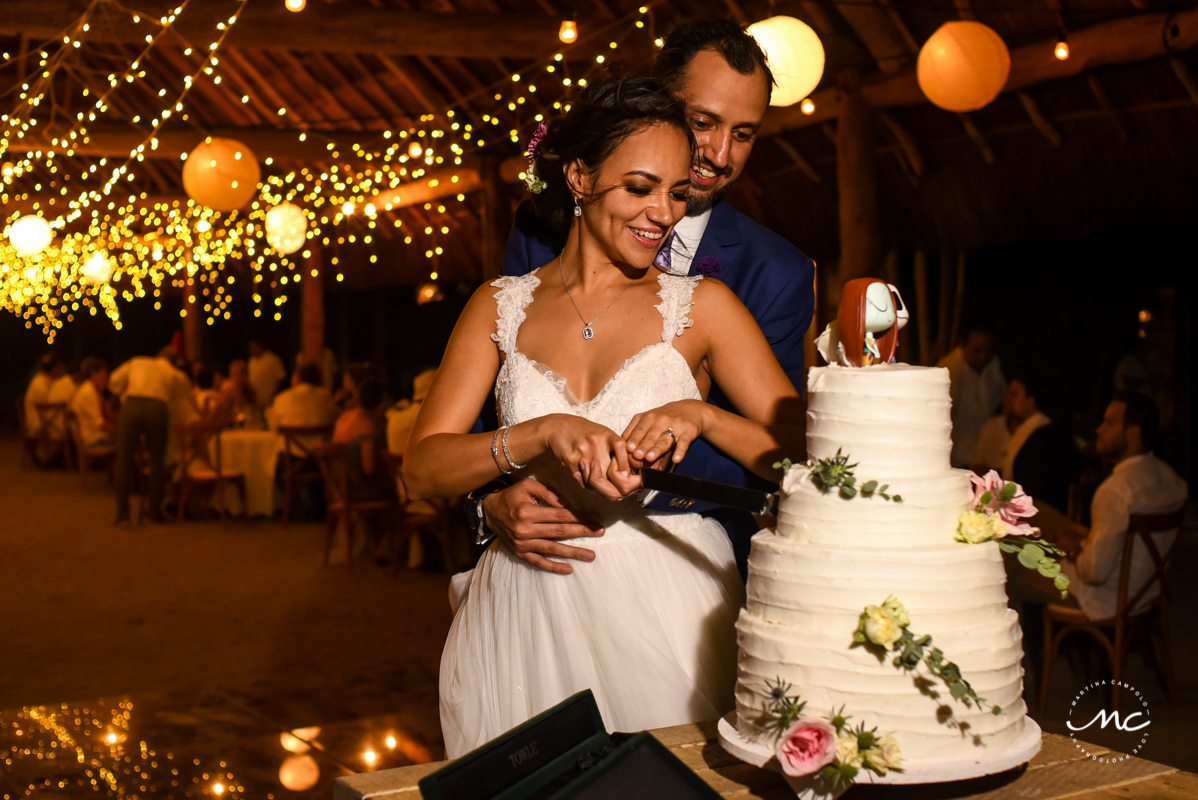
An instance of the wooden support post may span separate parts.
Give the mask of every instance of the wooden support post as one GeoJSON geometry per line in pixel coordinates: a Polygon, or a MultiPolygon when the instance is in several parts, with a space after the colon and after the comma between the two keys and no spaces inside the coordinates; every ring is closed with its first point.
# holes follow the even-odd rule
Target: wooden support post
{"type": "Polygon", "coordinates": [[[308,249],[310,254],[304,261],[302,288],[302,309],[301,354],[302,361],[307,364],[322,365],[323,359],[325,316],[323,290],[323,268],[321,246],[314,240],[310,240],[308,249]]]}
{"type": "Polygon", "coordinates": [[[840,263],[839,274],[841,285],[852,279],[875,274],[880,267],[881,235],[878,210],[878,190],[876,168],[876,113],[865,101],[860,91],[859,77],[855,71],[845,71],[841,79],[842,93],[841,112],[836,133],[837,157],[837,176],[839,199],[840,263]]]}
{"type": "Polygon", "coordinates": [[[931,348],[930,317],[928,302],[928,262],[926,252],[921,249],[916,251],[914,265],[916,292],[916,320],[919,345],[919,364],[930,367],[931,348]]]}
{"type": "Polygon", "coordinates": [[[482,171],[483,204],[482,237],[482,255],[481,276],[485,281],[499,276],[512,223],[509,205],[504,192],[499,163],[489,158],[484,163],[482,171]]]}
{"type": "Polygon", "coordinates": [[[183,334],[186,351],[185,356],[190,361],[200,360],[202,353],[201,338],[202,332],[195,274],[196,266],[188,253],[185,263],[186,278],[183,295],[183,334]]]}
{"type": "Polygon", "coordinates": [[[948,352],[951,346],[950,339],[952,320],[953,281],[956,264],[952,254],[947,248],[942,246],[940,255],[939,294],[939,309],[935,349],[928,365],[935,363],[948,352]]]}

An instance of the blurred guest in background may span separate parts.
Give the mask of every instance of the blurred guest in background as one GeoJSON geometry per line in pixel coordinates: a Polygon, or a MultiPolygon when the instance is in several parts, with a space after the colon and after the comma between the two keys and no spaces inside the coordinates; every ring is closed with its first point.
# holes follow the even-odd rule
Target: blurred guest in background
{"type": "Polygon", "coordinates": [[[148,517],[152,522],[165,522],[162,509],[166,482],[165,460],[171,421],[171,406],[180,402],[194,409],[190,383],[185,374],[173,365],[175,351],[169,346],[162,349],[156,357],[136,357],[119,366],[112,374],[109,381],[111,390],[123,398],[117,428],[117,461],[115,482],[117,509],[115,524],[121,527],[128,527],[135,450],[143,436],[149,456],[148,517]]]}
{"type": "Polygon", "coordinates": [[[1064,424],[1049,417],[1041,407],[1054,408],[1053,382],[1035,372],[1025,372],[1012,379],[1004,402],[1009,404],[1014,426],[998,469],[1005,480],[1018,482],[1039,506],[1045,502],[1064,514],[1068,509],[1069,488],[1080,478],[1084,463],[1076,441],[1064,424]]]}
{"type": "MultiPolygon", "coordinates": [[[[334,392],[338,369],[338,362],[331,348],[325,346],[322,351],[320,368],[321,372],[321,384],[330,394],[334,392]]],[[[296,356],[295,368],[297,373],[304,363],[302,353],[296,356]]]]}
{"type": "Polygon", "coordinates": [[[213,411],[223,398],[215,385],[215,372],[210,366],[201,366],[194,371],[194,396],[195,406],[200,415],[204,416],[213,411]]]}
{"type": "Polygon", "coordinates": [[[982,426],[996,413],[1008,385],[995,352],[996,342],[993,333],[986,329],[975,326],[967,329],[959,345],[939,362],[938,366],[949,369],[951,385],[953,440],[951,462],[954,467],[969,468],[982,426]]]}
{"type": "Polygon", "coordinates": [[[1012,411],[1011,394],[1009,389],[1004,395],[999,414],[987,420],[981,428],[971,461],[971,469],[981,476],[990,470],[1000,470],[1004,454],[1012,434],[1019,424],[1012,411]]]}
{"type": "Polygon", "coordinates": [[[104,400],[109,378],[107,366],[103,360],[93,357],[83,358],[80,368],[83,380],[70,400],[69,407],[77,419],[81,442],[86,448],[113,444],[115,440],[116,425],[104,400]]]}
{"type": "Polygon", "coordinates": [[[232,417],[242,423],[255,407],[254,402],[255,398],[254,391],[249,381],[246,362],[241,360],[230,361],[228,376],[221,385],[222,394],[226,397],[232,417]]]}
{"type": "Polygon", "coordinates": [[[57,358],[51,353],[47,353],[38,360],[35,373],[28,386],[24,398],[24,410],[26,426],[26,434],[30,436],[39,436],[41,431],[41,423],[40,418],[35,405],[49,402],[50,389],[57,376],[56,371],[60,368],[57,358]]]}
{"type": "Polygon", "coordinates": [[[398,404],[388,411],[386,428],[388,449],[392,454],[403,455],[422,404],[436,376],[436,369],[427,369],[418,374],[413,381],[413,392],[411,401],[401,408],[398,404]]]}
{"type": "MultiPolygon", "coordinates": [[[[1099,487],[1091,504],[1091,526],[1068,529],[1057,535],[1057,542],[1070,556],[1062,564],[1062,571],[1070,580],[1070,599],[1092,620],[1110,619],[1116,612],[1118,586],[1121,576],[1121,561],[1131,515],[1167,513],[1180,507],[1188,497],[1187,485],[1175,471],[1152,452],[1160,443],[1159,412],[1153,400],[1138,392],[1117,393],[1097,430],[1096,452],[1116,461],[1113,471],[1099,487]]],[[[1015,588],[1011,596],[1034,602],[1061,602],[1050,582],[1020,566],[1008,570],[1015,588]]],[[[1156,570],[1146,547],[1139,540],[1134,544],[1127,597],[1134,597],[1156,570]]],[[[1153,533],[1154,543],[1162,557],[1168,553],[1178,535],[1176,530],[1153,533]]],[[[1141,607],[1151,602],[1160,592],[1156,586],[1141,599],[1141,607]]]]}
{"type": "MultiPolygon", "coordinates": [[[[314,364],[303,364],[293,378],[292,386],[278,394],[266,412],[266,420],[271,430],[277,431],[280,426],[320,426],[333,424],[338,415],[331,395],[322,385],[322,369],[314,364]]],[[[302,455],[298,451],[292,455],[302,455]]]]}
{"type": "Polygon", "coordinates": [[[348,365],[342,374],[342,383],[334,398],[339,408],[344,410],[349,409],[357,405],[357,395],[358,387],[367,380],[374,377],[372,367],[367,363],[357,363],[348,365]]]}
{"type": "Polygon", "coordinates": [[[1137,331],[1124,337],[1123,346],[1123,354],[1117,364],[1114,373],[1114,384],[1116,393],[1132,391],[1140,392],[1151,397],[1152,396],[1150,375],[1146,363],[1147,359],[1145,341],[1137,331]]]}
{"type": "Polygon", "coordinates": [[[249,382],[253,389],[255,406],[263,411],[269,407],[280,388],[280,383],[286,379],[287,373],[282,360],[275,354],[267,349],[260,340],[251,339],[249,343],[250,357],[247,364],[249,382]]]}

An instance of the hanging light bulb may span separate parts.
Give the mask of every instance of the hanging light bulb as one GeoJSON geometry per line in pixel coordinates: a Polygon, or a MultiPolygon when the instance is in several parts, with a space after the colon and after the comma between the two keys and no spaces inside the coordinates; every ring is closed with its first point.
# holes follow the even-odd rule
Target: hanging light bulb
{"type": "Polygon", "coordinates": [[[1070,56],[1070,49],[1066,37],[1064,36],[1054,45],[1054,54],[1057,59],[1062,61],[1067,60],[1070,56]]]}
{"type": "Polygon", "coordinates": [[[87,281],[94,284],[108,283],[113,271],[113,266],[103,251],[96,251],[82,264],[81,275],[87,281]]]}
{"type": "Polygon", "coordinates": [[[25,257],[35,255],[45,250],[50,244],[53,238],[53,232],[48,222],[39,215],[29,215],[21,217],[7,228],[6,234],[17,255],[25,257]]]}
{"type": "Polygon", "coordinates": [[[578,30],[576,21],[572,19],[567,20],[563,20],[559,29],[559,38],[562,42],[567,44],[575,42],[578,36],[578,30]]]}
{"type": "Polygon", "coordinates": [[[805,98],[800,105],[801,112],[805,115],[810,115],[814,113],[816,106],[811,98],[805,98]]]}
{"type": "Polygon", "coordinates": [[[422,145],[416,141],[412,141],[409,146],[408,151],[410,158],[419,158],[423,153],[422,145]]]}
{"type": "Polygon", "coordinates": [[[306,6],[306,0],[285,0],[285,5],[287,9],[293,12],[301,12],[306,6]]]}

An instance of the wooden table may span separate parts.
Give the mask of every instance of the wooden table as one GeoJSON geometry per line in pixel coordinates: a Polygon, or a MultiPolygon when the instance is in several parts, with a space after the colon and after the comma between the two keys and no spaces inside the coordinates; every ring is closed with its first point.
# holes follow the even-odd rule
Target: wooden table
{"type": "MultiPolygon", "coordinates": [[[[953,783],[909,786],[855,786],[844,796],[852,800],[921,800],[979,798],[991,800],[1052,800],[1065,797],[1083,800],[1189,800],[1198,796],[1198,775],[1133,757],[1117,763],[1098,763],[1083,755],[1070,738],[1044,733],[1042,749],[1025,770],[1015,770],[995,776],[953,783]]],[[[718,743],[715,722],[686,725],[652,731],[655,736],[725,798],[740,800],[792,800],[796,795],[777,772],[750,766],[727,754],[718,743]]],[[[418,780],[444,766],[446,761],[349,776],[335,781],[334,800],[419,800],[418,780]]],[[[1094,745],[1087,745],[1088,752],[1100,756],[1111,751],[1094,745]]]]}

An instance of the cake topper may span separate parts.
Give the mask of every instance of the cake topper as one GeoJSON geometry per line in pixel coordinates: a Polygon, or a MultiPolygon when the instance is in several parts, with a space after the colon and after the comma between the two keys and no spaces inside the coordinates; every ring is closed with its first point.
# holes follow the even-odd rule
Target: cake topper
{"type": "Polygon", "coordinates": [[[827,363],[856,367],[893,363],[897,344],[897,333],[909,320],[909,313],[896,286],[875,278],[858,278],[850,281],[844,285],[837,320],[828,325],[817,341],[817,348],[827,363]]]}

